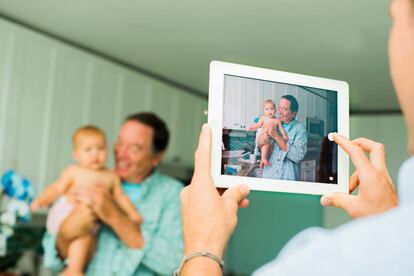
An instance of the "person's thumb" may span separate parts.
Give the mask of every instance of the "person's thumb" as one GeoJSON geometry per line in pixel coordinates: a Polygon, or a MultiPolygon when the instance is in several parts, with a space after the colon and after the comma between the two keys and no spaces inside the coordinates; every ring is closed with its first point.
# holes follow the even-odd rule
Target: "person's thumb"
{"type": "MultiPolygon", "coordinates": [[[[211,129],[208,124],[203,124],[202,130],[200,134],[198,147],[195,153],[195,165],[193,178],[197,176],[203,179],[210,177],[211,151],[211,146],[212,134],[211,129]]],[[[195,181],[194,184],[205,184],[205,181],[195,181]]]]}
{"type": "Polygon", "coordinates": [[[250,192],[250,190],[248,186],[244,184],[240,185],[234,186],[226,190],[223,194],[223,198],[225,198],[229,199],[235,203],[237,206],[243,199],[247,198],[246,197],[250,192]]]}
{"type": "Polygon", "coordinates": [[[344,193],[339,192],[335,193],[329,193],[322,196],[320,200],[322,206],[331,206],[344,209],[344,210],[348,212],[352,207],[354,203],[355,197],[355,196],[344,193]]]}

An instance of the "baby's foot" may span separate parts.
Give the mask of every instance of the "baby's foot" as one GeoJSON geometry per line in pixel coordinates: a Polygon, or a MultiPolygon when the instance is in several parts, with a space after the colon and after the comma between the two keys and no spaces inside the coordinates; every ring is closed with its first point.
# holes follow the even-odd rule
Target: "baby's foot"
{"type": "Polygon", "coordinates": [[[266,158],[262,158],[261,160],[261,164],[260,164],[262,168],[265,166],[271,166],[271,164],[266,158]]]}

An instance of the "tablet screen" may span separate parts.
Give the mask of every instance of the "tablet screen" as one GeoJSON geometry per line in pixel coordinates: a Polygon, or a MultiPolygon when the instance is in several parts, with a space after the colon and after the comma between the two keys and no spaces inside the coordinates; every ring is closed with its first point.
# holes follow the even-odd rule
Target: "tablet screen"
{"type": "Polygon", "coordinates": [[[327,135],[331,132],[338,132],[338,108],[337,91],[328,90],[312,87],[237,76],[225,73],[224,77],[223,100],[221,174],[259,178],[333,184],[338,184],[338,149],[335,143],[328,140],[327,135]]]}

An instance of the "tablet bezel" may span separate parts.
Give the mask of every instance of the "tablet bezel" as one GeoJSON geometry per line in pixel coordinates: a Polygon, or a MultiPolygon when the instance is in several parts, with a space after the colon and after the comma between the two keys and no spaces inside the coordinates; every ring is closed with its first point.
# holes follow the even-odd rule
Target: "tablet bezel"
{"type": "Polygon", "coordinates": [[[209,97],[208,110],[208,122],[212,130],[211,173],[214,182],[217,187],[231,187],[238,184],[245,183],[253,190],[296,193],[313,194],[321,195],[330,192],[349,192],[349,156],[338,146],[338,170],[337,184],[297,181],[269,179],[243,176],[221,175],[222,149],[222,144],[224,88],[224,76],[229,75],[254,79],[296,85],[305,86],[337,92],[338,124],[337,123],[338,133],[349,138],[349,87],[347,82],[280,71],[242,65],[217,61],[211,61],[210,66],[209,97]]]}

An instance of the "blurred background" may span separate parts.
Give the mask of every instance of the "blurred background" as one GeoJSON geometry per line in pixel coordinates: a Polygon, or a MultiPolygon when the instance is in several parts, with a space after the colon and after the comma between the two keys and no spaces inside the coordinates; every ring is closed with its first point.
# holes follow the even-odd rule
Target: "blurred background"
{"type": "MultiPolygon", "coordinates": [[[[402,116],[393,89],[388,70],[387,39],[390,26],[388,11],[389,0],[336,1],[320,0],[296,1],[279,0],[199,1],[142,1],[122,0],[112,1],[0,0],[0,175],[10,169],[16,170],[31,180],[38,193],[54,180],[65,166],[72,163],[70,139],[73,130],[82,124],[93,123],[105,130],[112,145],[124,116],[137,111],[154,111],[166,121],[172,133],[172,138],[162,170],[187,183],[192,175],[194,151],[200,127],[206,120],[208,94],[209,64],[212,59],[347,81],[350,87],[350,137],[365,136],[385,144],[391,176],[396,183],[399,166],[406,157],[406,133],[402,116]]],[[[308,226],[338,227],[349,219],[342,211],[320,207],[318,196],[259,192],[253,192],[250,197],[251,206],[240,212],[239,225],[227,251],[225,272],[229,275],[249,275],[252,271],[273,258],[290,238],[308,226]]],[[[40,265],[42,253],[39,243],[45,217],[35,217],[29,224],[17,226],[20,238],[0,260],[0,269],[28,275],[51,275],[40,265]]],[[[107,165],[112,166],[112,156],[107,165]]]]}

